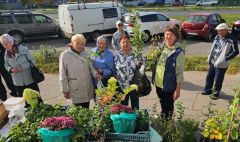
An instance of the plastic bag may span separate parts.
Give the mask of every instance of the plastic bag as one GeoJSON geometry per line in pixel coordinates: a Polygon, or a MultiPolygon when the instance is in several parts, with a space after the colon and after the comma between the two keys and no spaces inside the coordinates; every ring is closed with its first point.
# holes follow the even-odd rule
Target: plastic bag
{"type": "Polygon", "coordinates": [[[120,133],[133,133],[135,129],[137,114],[135,113],[121,113],[119,114],[111,114],[111,116],[110,117],[113,122],[115,132],[120,133]]]}

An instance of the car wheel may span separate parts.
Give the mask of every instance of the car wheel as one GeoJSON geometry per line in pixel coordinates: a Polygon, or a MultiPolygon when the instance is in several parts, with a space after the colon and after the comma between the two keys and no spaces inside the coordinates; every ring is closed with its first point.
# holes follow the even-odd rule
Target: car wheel
{"type": "Polygon", "coordinates": [[[13,37],[14,37],[15,41],[19,43],[23,43],[22,42],[24,38],[24,37],[23,33],[18,31],[16,31],[8,33],[13,37]]]}
{"type": "Polygon", "coordinates": [[[96,42],[98,37],[101,36],[101,32],[99,31],[94,31],[91,36],[91,40],[95,42],[96,42]]]}
{"type": "Polygon", "coordinates": [[[149,31],[144,31],[144,36],[142,38],[143,41],[146,42],[150,40],[151,36],[149,31]]]}
{"type": "Polygon", "coordinates": [[[182,39],[187,39],[187,35],[183,32],[181,32],[181,35],[182,39]]]}
{"type": "Polygon", "coordinates": [[[205,37],[207,41],[212,41],[214,37],[213,32],[210,31],[208,35],[205,37]]]}

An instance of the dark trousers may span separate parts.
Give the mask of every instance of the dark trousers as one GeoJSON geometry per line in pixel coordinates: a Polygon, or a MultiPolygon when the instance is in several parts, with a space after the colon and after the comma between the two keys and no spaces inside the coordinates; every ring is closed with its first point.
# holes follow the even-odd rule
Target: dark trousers
{"type": "Polygon", "coordinates": [[[3,102],[4,101],[7,99],[7,92],[2,82],[1,75],[0,76],[0,98],[3,102]]]}
{"type": "Polygon", "coordinates": [[[14,97],[17,96],[17,93],[15,85],[14,86],[13,81],[11,75],[4,67],[0,67],[0,99],[4,101],[7,99],[7,92],[5,87],[2,82],[2,78],[4,79],[7,86],[11,92],[10,91],[10,95],[14,97]]]}
{"type": "Polygon", "coordinates": [[[139,98],[137,94],[137,92],[138,91],[134,90],[132,91],[126,95],[125,99],[121,101],[121,104],[128,106],[129,101],[129,97],[131,101],[131,108],[134,109],[139,109],[139,98]]]}
{"type": "Polygon", "coordinates": [[[90,102],[85,102],[83,103],[79,103],[73,105],[84,107],[82,108],[89,108],[90,102]]]}
{"type": "Polygon", "coordinates": [[[208,70],[208,73],[206,78],[206,82],[205,86],[204,91],[211,91],[213,90],[218,96],[221,90],[222,86],[222,85],[224,78],[225,73],[227,69],[228,68],[216,68],[212,65],[211,64],[208,70]],[[213,85],[214,83],[214,87],[213,89],[213,85]],[[214,81],[215,79],[215,83],[214,81]]]}
{"type": "Polygon", "coordinates": [[[18,97],[22,97],[23,95],[24,88],[25,90],[27,88],[40,92],[39,88],[37,83],[32,83],[32,84],[24,86],[16,86],[17,91],[17,95],[18,97]]]}
{"type": "Polygon", "coordinates": [[[165,92],[161,89],[163,88],[156,87],[156,91],[159,99],[160,99],[160,102],[162,110],[161,115],[168,119],[169,118],[171,118],[174,110],[174,103],[173,96],[174,92],[165,92]]]}

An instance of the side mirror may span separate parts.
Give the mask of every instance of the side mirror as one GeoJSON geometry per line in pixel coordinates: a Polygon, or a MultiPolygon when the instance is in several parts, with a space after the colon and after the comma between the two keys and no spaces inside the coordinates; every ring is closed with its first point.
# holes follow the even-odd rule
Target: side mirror
{"type": "Polygon", "coordinates": [[[47,20],[48,23],[52,23],[52,20],[50,19],[47,20]]]}
{"type": "Polygon", "coordinates": [[[224,19],[222,19],[222,23],[226,23],[226,20],[224,19]]]}
{"type": "Polygon", "coordinates": [[[167,21],[170,21],[170,18],[167,18],[167,21]]]}

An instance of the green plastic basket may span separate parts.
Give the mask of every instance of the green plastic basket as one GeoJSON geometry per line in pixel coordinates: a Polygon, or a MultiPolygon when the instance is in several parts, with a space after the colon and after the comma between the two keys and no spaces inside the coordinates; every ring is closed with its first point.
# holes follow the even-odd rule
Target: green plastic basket
{"type": "Polygon", "coordinates": [[[74,132],[73,129],[68,129],[57,131],[52,131],[45,128],[39,128],[37,132],[39,133],[43,141],[44,142],[70,142],[71,136],[73,133],[74,132]]]}
{"type": "Polygon", "coordinates": [[[115,132],[118,133],[133,133],[135,129],[137,114],[135,113],[121,113],[119,114],[111,114],[111,116],[110,117],[113,122],[115,132]]]}

